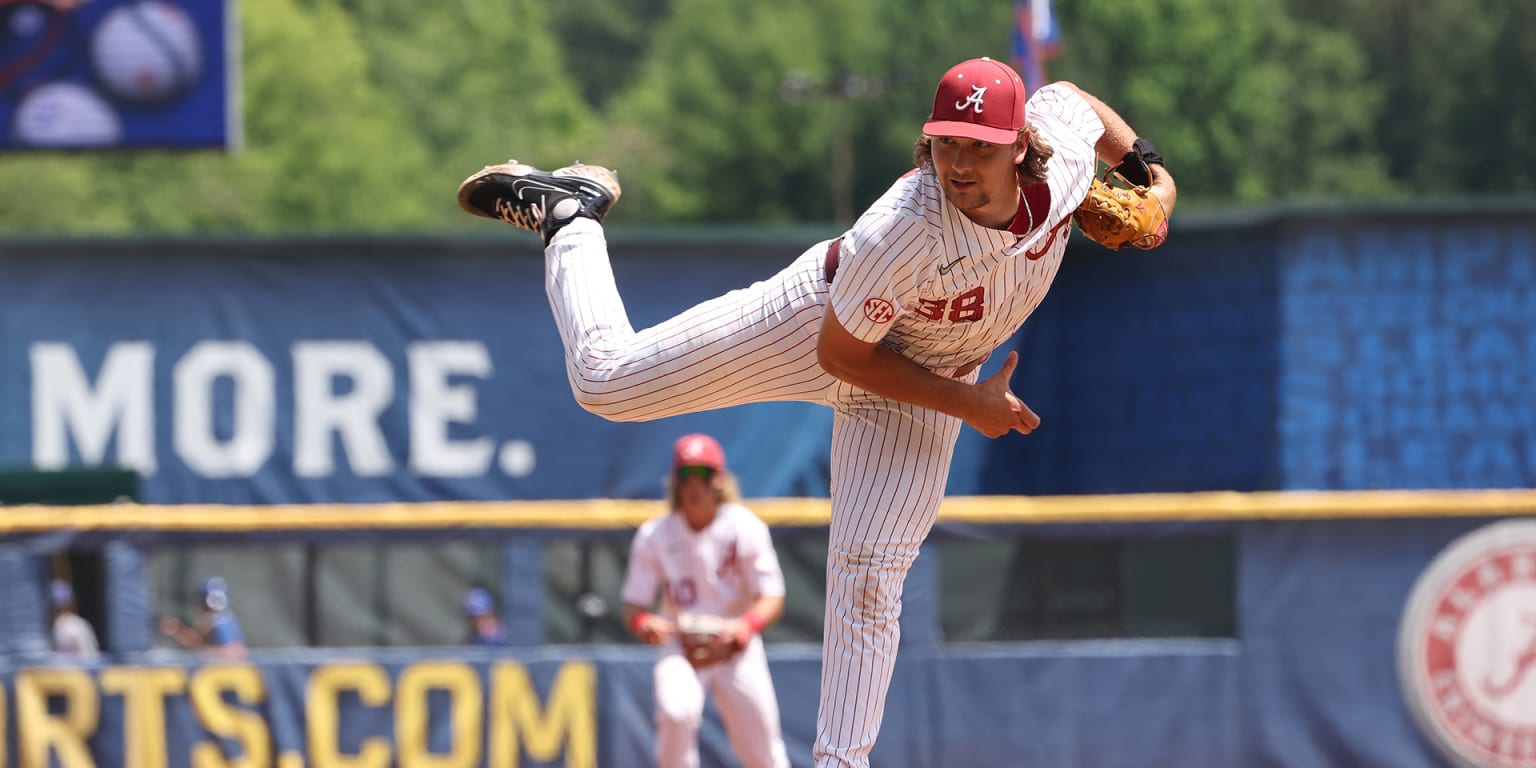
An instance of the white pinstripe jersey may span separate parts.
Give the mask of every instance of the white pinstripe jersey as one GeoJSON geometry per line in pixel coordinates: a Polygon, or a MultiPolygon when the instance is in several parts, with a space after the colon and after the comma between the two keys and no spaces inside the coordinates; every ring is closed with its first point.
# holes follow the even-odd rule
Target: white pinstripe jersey
{"type": "Polygon", "coordinates": [[[974,223],[945,199],[931,164],[898,180],[842,237],[840,264],[829,295],[838,319],[852,335],[867,342],[880,342],[941,376],[989,354],[1014,334],[1043,299],[1058,270],[1070,231],[1070,215],[1085,197],[1097,165],[1094,147],[1105,129],[1089,104],[1068,87],[1055,83],[1038,89],[1027,101],[1029,120],[1055,152],[1048,162],[1048,183],[1027,187],[1013,231],[990,229],[974,223]]]}
{"type": "Polygon", "coordinates": [[[678,611],[732,617],[743,613],[758,596],[782,597],[785,593],[784,579],[767,525],[743,505],[728,503],[720,505],[714,520],[703,531],[694,531],[679,512],[662,515],[643,523],[634,537],[621,598],[626,603],[650,607],[659,589],[663,592],[661,613],[675,620],[678,611]]]}

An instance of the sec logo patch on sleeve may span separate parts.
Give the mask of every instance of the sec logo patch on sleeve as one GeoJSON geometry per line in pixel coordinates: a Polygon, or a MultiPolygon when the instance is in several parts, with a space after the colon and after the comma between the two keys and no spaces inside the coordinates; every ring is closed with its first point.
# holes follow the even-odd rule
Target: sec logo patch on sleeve
{"type": "Polygon", "coordinates": [[[866,318],[872,322],[882,324],[890,322],[894,317],[894,308],[890,302],[879,298],[868,298],[863,305],[863,312],[866,318]]]}

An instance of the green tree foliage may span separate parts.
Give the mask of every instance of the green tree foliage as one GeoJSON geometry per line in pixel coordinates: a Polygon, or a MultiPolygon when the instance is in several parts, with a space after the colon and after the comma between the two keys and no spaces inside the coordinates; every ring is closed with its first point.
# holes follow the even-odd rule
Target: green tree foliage
{"type": "Polygon", "coordinates": [[[397,181],[422,175],[429,156],[411,129],[406,111],[366,81],[367,60],[354,19],[332,1],[263,0],[259,11],[245,19],[245,77],[247,149],[221,161],[231,167],[235,187],[249,196],[260,219],[240,222],[257,228],[290,229],[395,229],[421,225],[428,220],[427,211],[397,181]]]}
{"type": "Polygon", "coordinates": [[[1385,107],[1373,114],[1373,138],[1387,158],[1392,177],[1419,194],[1444,195],[1463,193],[1536,192],[1536,98],[1536,36],[1536,5],[1526,0],[1287,0],[1298,17],[1350,33],[1365,50],[1368,78],[1380,84],[1385,93],[1385,107]]]}
{"type": "Polygon", "coordinates": [[[629,215],[668,220],[826,220],[837,207],[839,193],[861,208],[910,167],[910,147],[929,108],[933,79],[953,62],[978,55],[1006,56],[1011,12],[1005,3],[961,2],[943,7],[913,0],[788,0],[772,4],[722,4],[709,0],[676,0],[672,15],[660,26],[638,81],[611,104],[609,153],[626,172],[629,215]]]}
{"type": "Polygon", "coordinates": [[[829,150],[829,122],[795,107],[781,93],[790,71],[814,72],[825,67],[825,50],[812,8],[817,0],[792,0],[776,4],[720,3],[709,0],[678,0],[668,21],[658,28],[656,39],[637,83],[611,103],[609,156],[624,175],[631,198],[627,213],[676,220],[736,218],[770,221],[797,218],[808,207],[830,210],[823,169],[829,150]],[[819,189],[808,182],[820,179],[819,189]]]}
{"type": "MultiPolygon", "coordinates": [[[[426,5],[400,0],[265,0],[240,4],[244,138],[240,150],[220,152],[12,153],[0,157],[0,232],[121,233],[139,231],[379,231],[484,227],[455,209],[452,191],[465,174],[510,156],[550,168],[578,159],[618,167],[627,193],[616,222],[820,222],[861,209],[911,166],[910,152],[938,75],[956,61],[980,55],[1007,58],[1013,21],[1010,0],[784,0],[771,4],[686,0],[602,0],[552,6],[532,0],[460,0],[426,5]]],[[[1057,0],[1064,52],[1048,69],[1103,98],[1163,149],[1180,180],[1182,208],[1328,198],[1375,199],[1409,194],[1535,192],[1536,70],[1536,4],[1520,0],[1146,0],[1057,0]]]]}
{"type": "Polygon", "coordinates": [[[655,27],[669,16],[672,0],[587,0],[580,3],[556,3],[549,6],[552,28],[566,54],[566,65],[579,84],[588,102],[600,108],[605,106],[613,96],[631,84],[640,64],[650,47],[655,27]]]}
{"type": "Polygon", "coordinates": [[[436,226],[465,221],[454,203],[454,189],[463,178],[484,165],[512,158],[549,167],[562,165],[590,150],[599,139],[598,124],[565,62],[565,54],[552,34],[545,4],[534,0],[462,0],[424,5],[413,0],[340,0],[355,21],[366,60],[364,80],[390,102],[428,156],[428,168],[408,176],[396,175],[389,193],[405,195],[413,204],[424,207],[436,226]]]}
{"type": "Polygon", "coordinates": [[[1124,3],[1113,0],[1086,0],[1057,4],[1066,38],[1062,57],[1050,63],[1050,75],[1070,79],[1116,108],[1138,132],[1153,140],[1164,153],[1180,184],[1181,203],[1256,203],[1275,199],[1384,194],[1391,188],[1371,134],[1375,112],[1381,102],[1380,87],[1366,78],[1363,55],[1346,34],[1287,18],[1279,5],[1241,0],[1163,0],[1157,3],[1124,3]]]}

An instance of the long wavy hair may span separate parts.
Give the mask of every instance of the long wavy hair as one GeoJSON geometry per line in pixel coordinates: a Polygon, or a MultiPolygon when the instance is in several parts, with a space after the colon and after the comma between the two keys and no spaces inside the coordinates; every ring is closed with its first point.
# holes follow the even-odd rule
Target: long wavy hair
{"type": "MultiPolygon", "coordinates": [[[[1032,124],[1028,124],[1020,133],[1020,138],[1027,141],[1026,155],[1023,162],[1017,166],[1019,182],[1023,185],[1045,182],[1048,177],[1047,161],[1053,156],[1054,151],[1032,124]]],[[[920,168],[932,165],[932,137],[921,134],[913,145],[913,160],[915,167],[920,168]]]]}
{"type": "MultiPolygon", "coordinates": [[[[737,479],[730,471],[722,471],[717,474],[714,486],[716,499],[718,504],[739,502],[742,498],[737,479]]],[[[664,481],[664,485],[670,509],[676,511],[679,506],[676,472],[667,475],[664,481]]]]}

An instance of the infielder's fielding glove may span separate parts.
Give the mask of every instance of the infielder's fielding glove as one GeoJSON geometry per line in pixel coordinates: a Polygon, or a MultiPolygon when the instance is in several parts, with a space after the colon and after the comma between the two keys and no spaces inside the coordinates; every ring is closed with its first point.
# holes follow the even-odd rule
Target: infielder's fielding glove
{"type": "Polygon", "coordinates": [[[1152,179],[1149,163],[1161,164],[1162,158],[1146,139],[1137,139],[1134,147],[1120,164],[1106,170],[1103,176],[1092,181],[1087,197],[1074,213],[1073,218],[1085,236],[1115,251],[1130,246],[1146,250],[1157,247],[1167,239],[1168,217],[1159,199],[1147,191],[1152,179]]]}
{"type": "Polygon", "coordinates": [[[685,658],[696,668],[702,668],[728,659],[741,649],[731,633],[732,624],[728,619],[715,616],[685,613],[678,616],[677,624],[679,636],[685,658]]]}

